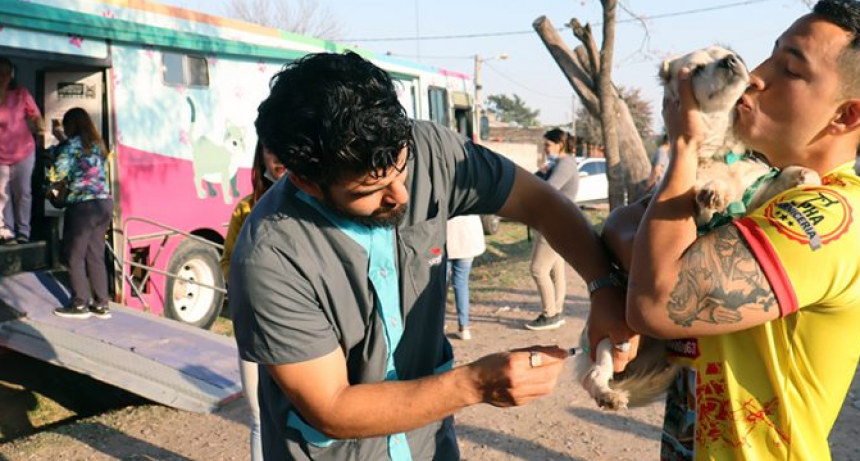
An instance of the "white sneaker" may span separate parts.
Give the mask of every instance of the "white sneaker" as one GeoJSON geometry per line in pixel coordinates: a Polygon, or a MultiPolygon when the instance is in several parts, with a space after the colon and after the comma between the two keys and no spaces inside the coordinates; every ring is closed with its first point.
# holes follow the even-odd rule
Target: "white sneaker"
{"type": "Polygon", "coordinates": [[[460,329],[458,332],[458,336],[460,340],[467,341],[471,340],[472,338],[470,330],[467,328],[465,329],[460,329]]]}

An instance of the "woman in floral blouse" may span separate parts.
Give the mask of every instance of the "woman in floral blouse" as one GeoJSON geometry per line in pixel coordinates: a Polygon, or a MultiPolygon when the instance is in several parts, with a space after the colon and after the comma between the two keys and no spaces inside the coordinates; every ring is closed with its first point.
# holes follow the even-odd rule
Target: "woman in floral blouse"
{"type": "Polygon", "coordinates": [[[104,259],[105,243],[104,236],[111,222],[113,203],[107,178],[107,149],[87,112],[80,108],[72,108],[64,115],[62,123],[65,140],[58,147],[54,167],[58,178],[67,178],[68,184],[67,206],[64,215],[64,228],[63,249],[71,282],[72,296],[70,304],[53,310],[57,316],[73,318],[87,318],[93,315],[100,318],[110,318],[107,272],[104,259]]]}

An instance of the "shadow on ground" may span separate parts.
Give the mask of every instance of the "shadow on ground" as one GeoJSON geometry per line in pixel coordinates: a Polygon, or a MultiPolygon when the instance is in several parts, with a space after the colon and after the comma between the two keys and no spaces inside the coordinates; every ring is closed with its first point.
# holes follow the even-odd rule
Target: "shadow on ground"
{"type": "Polygon", "coordinates": [[[634,434],[647,440],[659,440],[662,429],[657,426],[639,421],[624,415],[624,413],[602,411],[597,409],[577,408],[575,407],[568,410],[572,415],[578,418],[609,429],[629,434],[634,434]]]}
{"type": "Polygon", "coordinates": [[[479,443],[484,443],[488,440],[493,440],[498,442],[489,447],[508,454],[513,455],[525,461],[545,461],[550,459],[556,461],[585,461],[583,458],[573,457],[568,454],[547,448],[537,443],[519,438],[508,434],[490,430],[486,428],[457,424],[457,434],[459,439],[467,439],[479,443]]]}
{"type": "Polygon", "coordinates": [[[0,418],[0,444],[49,428],[122,407],[146,403],[146,399],[72,371],[37,360],[15,352],[8,351],[0,355],[0,407],[2,411],[0,418]]]}

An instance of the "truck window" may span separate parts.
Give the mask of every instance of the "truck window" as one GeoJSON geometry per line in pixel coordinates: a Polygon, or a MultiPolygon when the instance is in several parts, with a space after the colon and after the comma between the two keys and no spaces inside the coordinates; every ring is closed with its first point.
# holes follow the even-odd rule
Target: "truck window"
{"type": "Polygon", "coordinates": [[[205,57],[166,52],[162,52],[163,74],[163,79],[166,84],[209,87],[208,63],[205,57]]]}

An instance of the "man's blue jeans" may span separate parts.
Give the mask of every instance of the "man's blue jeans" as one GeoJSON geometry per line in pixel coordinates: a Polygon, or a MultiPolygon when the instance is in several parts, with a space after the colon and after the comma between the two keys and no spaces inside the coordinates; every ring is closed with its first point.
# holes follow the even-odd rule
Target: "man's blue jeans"
{"type": "Polygon", "coordinates": [[[451,282],[453,286],[455,299],[455,304],[458,316],[458,325],[460,329],[466,329],[469,325],[469,277],[471,270],[473,258],[467,258],[465,259],[453,259],[448,261],[448,268],[451,275],[451,282]]]}

